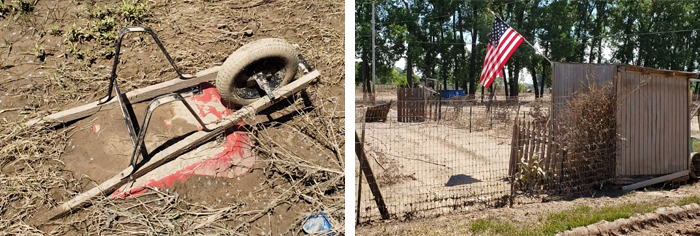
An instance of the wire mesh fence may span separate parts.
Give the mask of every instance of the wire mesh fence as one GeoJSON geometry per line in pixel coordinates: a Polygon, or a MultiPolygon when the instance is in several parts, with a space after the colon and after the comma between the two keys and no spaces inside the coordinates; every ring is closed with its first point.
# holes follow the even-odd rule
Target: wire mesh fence
{"type": "MultiPolygon", "coordinates": [[[[480,206],[501,206],[507,204],[511,191],[508,175],[509,158],[512,126],[520,105],[516,102],[495,101],[488,103],[479,103],[473,100],[457,99],[445,100],[437,99],[429,94],[419,92],[420,96],[414,100],[406,99],[407,94],[397,95],[391,100],[398,99],[397,104],[384,113],[372,111],[375,107],[367,105],[357,105],[356,130],[364,147],[364,151],[391,217],[406,218],[443,213],[480,206]]],[[[380,218],[380,213],[368,186],[365,182],[360,185],[360,217],[357,222],[363,222],[380,218]]],[[[356,181],[360,182],[360,168],[356,172],[356,181]]],[[[390,104],[385,99],[379,104],[390,104]]]]}
{"type": "MultiPolygon", "coordinates": [[[[594,132],[567,129],[574,124],[562,122],[552,122],[550,113],[552,104],[549,100],[527,101],[515,99],[469,99],[462,97],[447,99],[436,96],[428,90],[414,89],[378,90],[377,105],[356,103],[356,133],[369,167],[390,217],[404,219],[494,207],[501,207],[509,204],[541,201],[541,195],[558,196],[574,196],[587,193],[614,179],[615,159],[615,147],[614,126],[594,132]],[[593,135],[584,135],[575,132],[589,133],[593,135]]],[[[363,181],[363,172],[358,168],[356,172],[358,215],[357,222],[361,223],[382,218],[376,200],[367,181],[363,181]]],[[[592,120],[601,119],[594,116],[592,120]]]]}

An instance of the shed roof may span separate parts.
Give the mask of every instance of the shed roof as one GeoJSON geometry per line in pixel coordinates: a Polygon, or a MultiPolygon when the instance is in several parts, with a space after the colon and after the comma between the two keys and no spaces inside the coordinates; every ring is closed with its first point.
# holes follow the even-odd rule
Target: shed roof
{"type": "Polygon", "coordinates": [[[673,77],[678,76],[685,77],[688,79],[697,77],[697,74],[693,72],[678,71],[668,70],[649,68],[644,67],[625,64],[618,64],[618,71],[636,71],[648,74],[663,74],[667,76],[668,77],[673,77]]]}

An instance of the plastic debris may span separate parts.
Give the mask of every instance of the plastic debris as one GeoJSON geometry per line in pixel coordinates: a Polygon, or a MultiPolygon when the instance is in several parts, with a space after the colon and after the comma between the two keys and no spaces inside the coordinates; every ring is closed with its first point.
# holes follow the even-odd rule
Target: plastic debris
{"type": "Polygon", "coordinates": [[[303,230],[308,234],[318,235],[322,235],[331,236],[336,234],[331,231],[332,226],[327,214],[323,211],[321,211],[315,215],[309,215],[305,220],[303,224],[303,230]]]}

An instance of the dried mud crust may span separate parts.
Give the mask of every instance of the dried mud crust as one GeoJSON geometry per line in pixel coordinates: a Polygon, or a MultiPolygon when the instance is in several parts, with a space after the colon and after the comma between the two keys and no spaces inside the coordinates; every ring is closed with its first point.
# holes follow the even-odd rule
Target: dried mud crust
{"type": "Polygon", "coordinates": [[[670,207],[663,207],[656,210],[652,213],[648,213],[643,215],[638,214],[629,218],[619,219],[612,222],[602,221],[591,225],[579,227],[557,234],[557,236],[573,236],[596,235],[646,235],[653,234],[654,232],[663,234],[668,233],[672,235],[696,235],[700,232],[698,228],[689,227],[684,229],[678,228],[669,232],[669,224],[678,224],[677,226],[697,225],[700,220],[700,205],[694,203],[689,205],[670,207]]]}
{"type": "MultiPolygon", "coordinates": [[[[344,1],[334,1],[197,1],[144,0],[73,1],[42,0],[30,11],[0,19],[0,115],[0,227],[4,233],[21,235],[138,234],[172,235],[177,234],[301,234],[300,225],[306,214],[323,210],[331,216],[334,229],[342,233],[344,223],[344,191],[342,174],[344,107],[344,1]],[[128,164],[128,157],[108,160],[118,152],[130,154],[131,146],[119,110],[115,109],[101,115],[114,111],[113,128],[105,127],[98,139],[70,140],[74,132],[92,132],[89,122],[91,117],[54,129],[18,126],[24,121],[95,101],[105,95],[112,59],[99,53],[113,48],[113,42],[101,43],[92,30],[105,23],[110,16],[114,19],[113,33],[128,25],[140,25],[152,28],[183,73],[192,74],[222,64],[229,55],[245,44],[264,38],[278,38],[299,46],[298,50],[321,75],[319,82],[306,89],[307,103],[297,97],[291,109],[265,111],[264,125],[248,127],[259,158],[254,170],[239,179],[191,178],[168,189],[152,189],[149,193],[126,199],[98,199],[90,206],[58,221],[37,227],[26,223],[39,213],[67,201],[112,174],[89,164],[89,156],[101,156],[91,163],[110,169],[124,169],[128,164]],[[127,22],[121,13],[131,3],[148,5],[146,13],[139,21],[127,22]],[[70,153],[69,149],[78,141],[80,145],[97,147],[84,153],[70,153]],[[75,41],[68,40],[70,33],[84,35],[75,41]],[[118,142],[128,150],[108,146],[112,142],[118,142]]],[[[151,38],[142,34],[129,34],[124,38],[117,73],[121,91],[125,92],[177,78],[176,74],[151,38]]],[[[190,131],[168,133],[154,124],[159,120],[154,117],[146,139],[157,145],[190,131]]],[[[136,108],[137,118],[142,118],[142,108],[136,108]]]]}

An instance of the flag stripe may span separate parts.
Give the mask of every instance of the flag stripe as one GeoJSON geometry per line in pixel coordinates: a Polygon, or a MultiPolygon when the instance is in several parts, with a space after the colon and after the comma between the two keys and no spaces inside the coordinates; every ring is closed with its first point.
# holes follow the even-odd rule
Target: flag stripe
{"type": "MultiPolygon", "coordinates": [[[[505,64],[507,60],[512,54],[516,50],[510,50],[506,52],[508,54],[503,56],[502,56],[501,60],[500,60],[496,70],[500,71],[503,67],[505,64]]],[[[518,41],[515,42],[515,46],[514,44],[510,49],[514,49],[518,47],[523,40],[522,36],[518,41]]],[[[487,84],[487,88],[490,84],[490,82],[487,84]]],[[[493,80],[491,81],[492,83],[493,81],[493,80]]]]}
{"type": "Polygon", "coordinates": [[[513,53],[515,48],[517,48],[523,40],[519,35],[506,43],[500,44],[504,46],[502,49],[499,45],[499,53],[500,57],[492,61],[494,67],[488,73],[488,78],[495,78],[495,73],[502,68],[507,60],[513,53]]]}
{"type": "Polygon", "coordinates": [[[524,39],[520,34],[503,22],[500,18],[496,18],[491,35],[489,37],[490,43],[489,41],[487,52],[479,82],[483,86],[487,88],[491,85],[497,76],[503,76],[501,71],[507,61],[524,39]]]}
{"type": "Polygon", "coordinates": [[[499,45],[497,49],[497,52],[493,58],[489,59],[489,66],[487,69],[485,78],[488,79],[481,85],[491,84],[487,81],[494,79],[495,74],[494,73],[495,70],[499,70],[498,66],[500,65],[500,61],[502,58],[504,51],[508,52],[512,47],[509,47],[520,37],[516,32],[511,29],[509,29],[505,35],[501,39],[499,45]]]}

